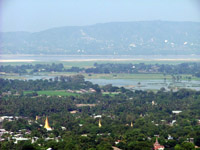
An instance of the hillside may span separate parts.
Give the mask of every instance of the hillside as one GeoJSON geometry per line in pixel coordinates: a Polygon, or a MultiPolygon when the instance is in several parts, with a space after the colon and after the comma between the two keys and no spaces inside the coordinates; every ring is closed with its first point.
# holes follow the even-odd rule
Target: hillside
{"type": "Polygon", "coordinates": [[[99,24],[88,26],[78,26],[64,27],[54,28],[47,30],[39,32],[32,33],[26,32],[8,32],[0,33],[1,37],[0,49],[3,54],[68,54],[81,55],[79,54],[88,55],[149,55],[170,54],[175,55],[200,54],[200,23],[196,22],[178,22],[156,21],[143,21],[141,22],[115,22],[111,23],[99,24]]]}

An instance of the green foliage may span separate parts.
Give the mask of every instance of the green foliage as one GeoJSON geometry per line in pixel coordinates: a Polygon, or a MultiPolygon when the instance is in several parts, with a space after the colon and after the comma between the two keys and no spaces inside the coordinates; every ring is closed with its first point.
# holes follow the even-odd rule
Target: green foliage
{"type": "Polygon", "coordinates": [[[137,150],[142,150],[140,149],[144,150],[148,150],[152,148],[152,144],[147,141],[139,141],[141,142],[137,141],[132,141],[134,142],[130,142],[128,145],[128,148],[126,149],[130,150],[134,150],[132,149],[137,150]]]}
{"type": "Polygon", "coordinates": [[[112,145],[109,143],[104,141],[102,142],[101,143],[97,145],[97,150],[113,150],[112,145]]]}
{"type": "Polygon", "coordinates": [[[16,149],[21,150],[36,150],[36,148],[30,143],[26,143],[28,142],[25,143],[21,144],[23,143],[18,144],[20,145],[20,147],[16,149]]]}
{"type": "Polygon", "coordinates": [[[70,89],[74,90],[83,89],[87,89],[92,88],[100,90],[98,85],[95,85],[88,81],[85,81],[83,75],[76,75],[74,76],[67,76],[55,77],[54,80],[32,80],[25,81],[23,80],[6,80],[1,78],[0,80],[0,84],[3,85],[0,87],[0,91],[3,92],[10,90],[11,91],[24,91],[22,90],[29,91],[34,91],[53,90],[57,90],[70,89]]]}
{"type": "Polygon", "coordinates": [[[3,128],[7,130],[16,131],[20,130],[21,129],[30,129],[30,126],[26,120],[22,119],[18,119],[18,120],[12,122],[8,121],[4,121],[3,124],[3,128]]]}
{"type": "Polygon", "coordinates": [[[196,137],[194,140],[195,145],[200,146],[200,137],[196,137]]]}
{"type": "Polygon", "coordinates": [[[14,150],[14,146],[15,146],[13,142],[6,141],[4,142],[0,142],[0,149],[3,150],[14,150]]]}
{"type": "Polygon", "coordinates": [[[183,142],[181,145],[177,145],[175,146],[175,150],[195,150],[195,145],[191,143],[187,142],[183,142]]]}
{"type": "MultiPolygon", "coordinates": [[[[18,96],[2,96],[0,102],[0,115],[22,116],[22,118],[11,121],[3,121],[3,128],[10,131],[17,131],[21,129],[31,130],[31,134],[26,136],[32,137],[36,136],[40,138],[35,144],[31,145],[30,142],[20,143],[15,146],[10,142],[2,142],[0,148],[4,150],[6,146],[11,149],[22,149],[26,148],[33,149],[39,149],[36,145],[41,144],[40,148],[45,149],[50,147],[56,150],[68,149],[83,150],[93,149],[102,150],[111,149],[113,145],[126,150],[139,149],[151,149],[155,140],[155,135],[160,135],[159,143],[169,149],[184,150],[194,149],[194,144],[187,142],[187,138],[195,137],[194,141],[196,145],[199,145],[200,128],[196,120],[199,119],[200,92],[185,89],[174,92],[172,91],[166,91],[150,92],[137,90],[133,92],[127,89],[120,88],[116,88],[120,93],[111,96],[100,93],[80,94],[82,95],[76,97],[70,96],[62,97],[54,96],[48,97],[44,95],[35,97],[24,95],[18,96]],[[55,129],[49,133],[43,128],[45,116],[48,116],[50,126],[55,129]],[[59,137],[59,141],[44,141],[45,137],[59,137]],[[94,118],[95,115],[102,115],[101,120],[102,128],[98,127],[99,118],[94,118]],[[171,112],[174,110],[181,110],[182,112],[176,115],[171,112]],[[41,117],[37,122],[33,121],[36,115],[41,117]],[[81,106],[76,104],[94,104],[96,105],[81,106]],[[169,133],[173,138],[173,140],[167,140],[169,133]],[[73,110],[77,110],[77,114],[69,114],[73,110]],[[171,124],[172,120],[176,120],[177,123],[171,124]],[[117,141],[120,140],[119,144],[115,145],[115,141],[117,141]],[[30,118],[32,123],[27,123],[30,118]],[[132,121],[133,127],[129,126],[132,121]],[[66,130],[60,128],[65,126],[66,130]],[[156,104],[152,105],[153,100],[156,104]]],[[[79,83],[86,84],[88,88],[95,87],[101,89],[98,85],[94,85],[90,83],[86,83],[81,76],[67,78],[67,81],[65,77],[61,78],[62,82],[68,82],[74,86],[79,83]]],[[[19,85],[19,81],[3,80],[8,89],[13,86],[11,83],[15,83],[15,85],[19,85]]],[[[52,82],[54,83],[62,84],[61,81],[55,81],[48,81],[47,85],[52,82]]],[[[31,83],[34,81],[23,81],[21,86],[23,87],[23,84],[31,83]]],[[[110,85],[105,87],[107,90],[115,88],[110,85]]],[[[45,82],[43,81],[37,80],[37,86],[45,82]]]]}
{"type": "Polygon", "coordinates": [[[21,74],[27,73],[29,72],[26,70],[31,70],[30,73],[41,72],[52,72],[52,71],[56,72],[60,72],[64,71],[64,67],[63,64],[59,63],[59,64],[52,63],[51,65],[47,64],[38,64],[34,65],[30,64],[26,65],[22,65],[18,66],[20,65],[13,66],[9,65],[5,66],[7,65],[1,65],[0,68],[1,72],[12,73],[17,73],[21,74]]]}
{"type": "Polygon", "coordinates": [[[46,95],[49,96],[76,96],[79,94],[67,92],[63,90],[45,90],[43,91],[35,91],[37,92],[31,91],[24,91],[24,94],[30,96],[46,95]]]}

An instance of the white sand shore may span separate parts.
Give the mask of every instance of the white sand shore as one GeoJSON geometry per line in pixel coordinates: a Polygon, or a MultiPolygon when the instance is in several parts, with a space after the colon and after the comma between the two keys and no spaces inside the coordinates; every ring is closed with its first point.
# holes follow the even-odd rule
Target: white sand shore
{"type": "MultiPolygon", "coordinates": [[[[121,59],[114,58],[110,59],[76,59],[60,60],[55,60],[56,63],[56,61],[67,62],[83,62],[98,61],[184,61],[189,62],[200,61],[200,59],[192,58],[187,58],[189,59],[184,58],[176,59],[169,59],[171,58],[167,59],[158,58],[152,59],[145,59],[141,58],[137,59],[129,59],[131,58],[125,59],[121,59]]],[[[3,59],[1,60],[0,61],[0,62],[4,63],[9,62],[34,62],[39,60],[23,59],[17,59],[19,60],[11,59],[3,59]]],[[[42,60],[40,61],[41,63],[42,61],[42,60]]]]}
{"type": "Polygon", "coordinates": [[[37,60],[0,60],[0,62],[32,62],[37,60]]]}
{"type": "Polygon", "coordinates": [[[142,60],[146,60],[144,59],[72,59],[68,60],[62,60],[60,61],[67,62],[73,62],[71,61],[78,62],[91,61],[131,61],[142,60]]]}
{"type": "Polygon", "coordinates": [[[71,61],[75,62],[79,62],[92,61],[200,61],[200,59],[78,59],[80,60],[76,59],[72,60],[72,59],[70,60],[62,60],[60,61],[67,62],[73,62],[71,61]]]}

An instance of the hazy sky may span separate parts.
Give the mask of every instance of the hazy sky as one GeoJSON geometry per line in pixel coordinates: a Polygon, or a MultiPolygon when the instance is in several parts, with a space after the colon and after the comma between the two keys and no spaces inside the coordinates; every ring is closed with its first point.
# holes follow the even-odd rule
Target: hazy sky
{"type": "Polygon", "coordinates": [[[196,21],[200,22],[200,0],[0,0],[0,30],[3,31],[31,31],[31,32],[44,30],[49,28],[62,26],[83,25],[89,25],[99,23],[111,22],[128,21],[160,20],[179,21],[196,21]]]}

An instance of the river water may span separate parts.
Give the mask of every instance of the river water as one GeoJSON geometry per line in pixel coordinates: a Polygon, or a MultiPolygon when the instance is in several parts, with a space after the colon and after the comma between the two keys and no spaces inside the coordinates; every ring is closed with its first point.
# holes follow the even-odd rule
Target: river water
{"type": "Polygon", "coordinates": [[[95,84],[104,85],[111,84],[114,86],[122,87],[122,86],[130,89],[137,90],[158,90],[162,88],[163,87],[167,90],[174,89],[185,88],[189,89],[200,90],[200,81],[189,81],[173,82],[169,80],[168,81],[160,80],[144,80],[128,79],[85,79],[89,81],[90,81],[95,84]]]}
{"type": "MultiPolygon", "coordinates": [[[[159,55],[138,55],[134,56],[122,55],[107,55],[109,56],[95,55],[90,56],[86,55],[56,55],[58,56],[52,55],[4,55],[0,55],[0,60],[7,60],[8,63],[10,59],[13,62],[20,60],[32,60],[42,62],[47,62],[52,61],[50,62],[59,61],[94,61],[103,60],[101,61],[108,60],[116,61],[123,60],[133,60],[150,61],[154,60],[159,61],[178,61],[176,60],[185,61],[200,61],[200,56],[196,55],[183,55],[179,56],[175,55],[169,55],[165,56],[159,55]]],[[[146,80],[126,79],[85,79],[95,84],[104,85],[111,84],[114,86],[119,86],[119,87],[123,86],[127,88],[133,89],[150,90],[148,89],[154,90],[158,90],[163,87],[168,90],[171,88],[187,88],[191,89],[200,90],[200,81],[184,81],[177,83],[173,83],[172,81],[156,80],[146,80]]],[[[24,79],[34,79],[32,80],[40,79],[44,79],[55,78],[52,76],[47,76],[43,75],[45,76],[23,76],[24,79]]]]}
{"type": "Polygon", "coordinates": [[[31,60],[43,62],[54,61],[80,61],[105,60],[156,60],[160,61],[165,60],[170,60],[174,61],[178,60],[187,61],[200,61],[200,56],[198,55],[158,55],[0,55],[0,60],[8,60],[6,61],[13,60],[31,60]]]}
{"type": "MultiPolygon", "coordinates": [[[[140,80],[136,79],[87,79],[87,78],[84,80],[92,82],[93,84],[97,84],[101,86],[112,84],[113,86],[122,87],[123,87],[134,90],[158,90],[162,88],[163,87],[167,90],[173,89],[188,88],[186,89],[200,90],[200,81],[198,80],[194,80],[188,81],[184,80],[179,82],[174,82],[171,80],[166,80],[166,81],[159,79],[161,80],[155,79],[144,79],[140,80]]],[[[31,80],[44,79],[42,80],[47,79],[47,80],[51,78],[53,79],[56,76],[38,75],[34,75],[36,76],[30,75],[24,75],[19,77],[21,77],[21,79],[31,80]]]]}

